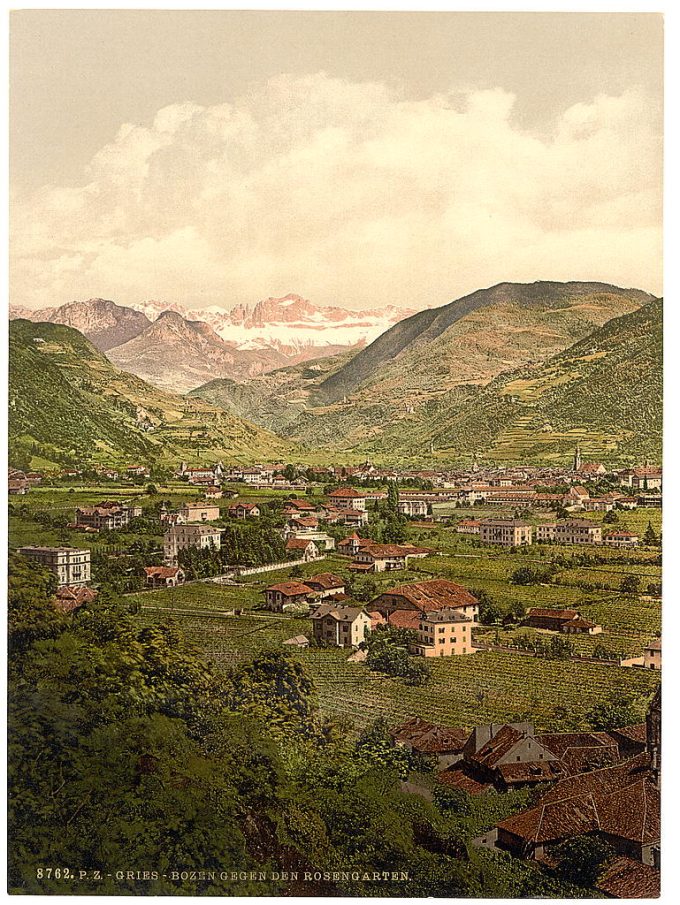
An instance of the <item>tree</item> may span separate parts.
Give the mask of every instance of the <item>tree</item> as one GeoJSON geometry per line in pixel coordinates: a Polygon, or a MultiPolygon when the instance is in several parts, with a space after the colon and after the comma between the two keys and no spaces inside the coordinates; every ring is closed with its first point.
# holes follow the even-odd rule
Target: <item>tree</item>
{"type": "Polygon", "coordinates": [[[146,493],[151,496],[153,496],[157,495],[158,491],[156,485],[153,483],[148,483],[146,487],[146,493]]]}
{"type": "Polygon", "coordinates": [[[639,576],[630,574],[624,577],[620,584],[620,591],[625,594],[635,595],[639,593],[640,587],[640,580],[639,576]]]}
{"type": "Polygon", "coordinates": [[[593,888],[604,866],[615,854],[614,849],[606,842],[590,835],[581,835],[566,840],[555,849],[555,854],[558,863],[557,870],[562,879],[582,887],[593,888]]]}
{"type": "Polygon", "coordinates": [[[641,712],[635,699],[630,694],[614,693],[607,699],[594,706],[585,716],[592,728],[598,731],[605,731],[633,725],[641,719],[641,712]]]}
{"type": "Polygon", "coordinates": [[[658,545],[658,539],[657,535],[652,526],[651,522],[650,520],[643,536],[643,543],[648,546],[654,546],[658,545]]]}
{"type": "Polygon", "coordinates": [[[612,509],[606,513],[603,519],[603,523],[610,524],[619,523],[619,517],[616,512],[612,509]]]}

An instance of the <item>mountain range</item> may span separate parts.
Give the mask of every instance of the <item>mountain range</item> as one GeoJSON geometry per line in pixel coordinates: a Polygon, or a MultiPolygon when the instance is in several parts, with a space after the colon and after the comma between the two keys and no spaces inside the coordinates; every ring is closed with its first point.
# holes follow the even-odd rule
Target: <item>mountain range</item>
{"type": "MultiPolygon", "coordinates": [[[[380,450],[383,435],[398,437],[397,449],[408,443],[408,437],[399,438],[400,429],[407,431],[423,417],[429,418],[442,397],[462,403],[500,375],[524,368],[533,368],[573,345],[613,318],[632,313],[651,302],[653,297],[644,292],[598,283],[539,283],[529,284],[502,284],[473,294],[442,307],[421,312],[397,324],[364,349],[352,355],[341,356],[261,375],[242,384],[214,381],[192,392],[311,448],[380,450]]],[[[426,454],[429,443],[420,448],[420,454],[426,454]]]]}
{"type": "MultiPolygon", "coordinates": [[[[10,437],[14,447],[39,449],[38,459],[62,461],[64,454],[115,460],[137,454],[151,460],[223,458],[278,459],[287,453],[302,461],[352,462],[370,456],[375,462],[432,464],[471,461],[473,453],[492,462],[562,463],[579,440],[586,455],[609,462],[661,457],[662,302],[643,292],[599,283],[543,283],[499,285],[397,323],[368,346],[265,371],[261,350],[230,347],[205,321],[192,321],[177,312],[137,312],[147,323],[138,334],[103,353],[77,330],[48,322],[15,321],[11,324],[10,437]],[[184,397],[177,392],[224,369],[239,376],[211,378],[184,397]],[[128,372],[142,372],[148,383],[128,372]],[[181,380],[174,372],[181,363],[181,380]]],[[[112,337],[108,315],[86,321],[102,344],[112,337]]],[[[241,319],[253,324],[254,311],[241,319]]],[[[101,302],[105,314],[113,303],[101,302]]],[[[119,321],[127,329],[128,314],[119,321]]]]}
{"type": "Polygon", "coordinates": [[[217,376],[241,380],[287,365],[334,354],[349,348],[360,348],[411,312],[391,306],[373,311],[352,311],[337,307],[318,307],[296,294],[278,298],[269,298],[259,302],[252,308],[240,305],[227,310],[215,306],[194,310],[155,301],[144,302],[130,307],[100,298],[37,310],[10,307],[10,319],[23,318],[38,322],[60,323],[77,329],[115,363],[159,387],[185,392],[217,376]]]}

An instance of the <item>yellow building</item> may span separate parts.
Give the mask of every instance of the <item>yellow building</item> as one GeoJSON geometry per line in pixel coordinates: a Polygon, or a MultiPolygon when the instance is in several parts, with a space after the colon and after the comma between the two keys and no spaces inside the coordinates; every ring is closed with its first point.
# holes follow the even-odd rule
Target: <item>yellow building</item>
{"type": "Polygon", "coordinates": [[[454,609],[444,609],[421,615],[417,629],[418,641],[411,646],[411,652],[424,657],[437,657],[452,656],[475,653],[472,643],[472,632],[473,620],[454,609]]]}

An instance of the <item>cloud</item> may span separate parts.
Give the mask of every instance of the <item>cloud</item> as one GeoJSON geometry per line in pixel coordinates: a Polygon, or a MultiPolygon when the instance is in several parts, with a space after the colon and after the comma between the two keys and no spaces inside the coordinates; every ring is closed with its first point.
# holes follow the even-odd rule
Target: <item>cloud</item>
{"type": "Polygon", "coordinates": [[[452,91],[415,101],[380,83],[352,83],[320,73],[306,77],[278,76],[232,104],[204,107],[185,102],[160,109],[150,126],[123,124],[112,142],[97,152],[77,186],[44,186],[40,191],[12,199],[11,298],[17,305],[51,305],[99,294],[126,303],[153,297],[190,305],[252,303],[262,297],[296,290],[316,301],[359,307],[392,303],[411,307],[441,304],[466,292],[504,280],[594,279],[661,292],[661,139],[657,110],[640,91],[592,98],[563,111],[546,135],[525,132],[512,121],[514,96],[502,90],[452,91]]]}

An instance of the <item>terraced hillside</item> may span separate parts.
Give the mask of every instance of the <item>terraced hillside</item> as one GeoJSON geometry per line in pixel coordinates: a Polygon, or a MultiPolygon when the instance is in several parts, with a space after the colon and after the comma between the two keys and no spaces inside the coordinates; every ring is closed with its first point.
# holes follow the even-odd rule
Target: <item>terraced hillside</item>
{"type": "Polygon", "coordinates": [[[11,451],[28,451],[45,462],[62,462],[73,458],[80,462],[129,463],[131,459],[142,459],[146,462],[178,462],[183,459],[210,461],[252,461],[253,456],[272,461],[290,452],[290,445],[273,434],[206,403],[160,390],[131,375],[119,370],[78,331],[62,325],[16,320],[10,323],[9,432],[11,451]]]}
{"type": "Polygon", "coordinates": [[[657,462],[662,456],[662,300],[656,300],[637,311],[611,321],[582,340],[535,368],[524,368],[499,377],[485,387],[453,392],[389,428],[379,439],[360,448],[379,457],[389,453],[409,457],[426,455],[431,447],[436,457],[466,459],[475,453],[491,461],[505,462],[524,461],[561,462],[578,441],[582,444],[586,457],[614,461],[639,461],[648,456],[657,462]]]}

